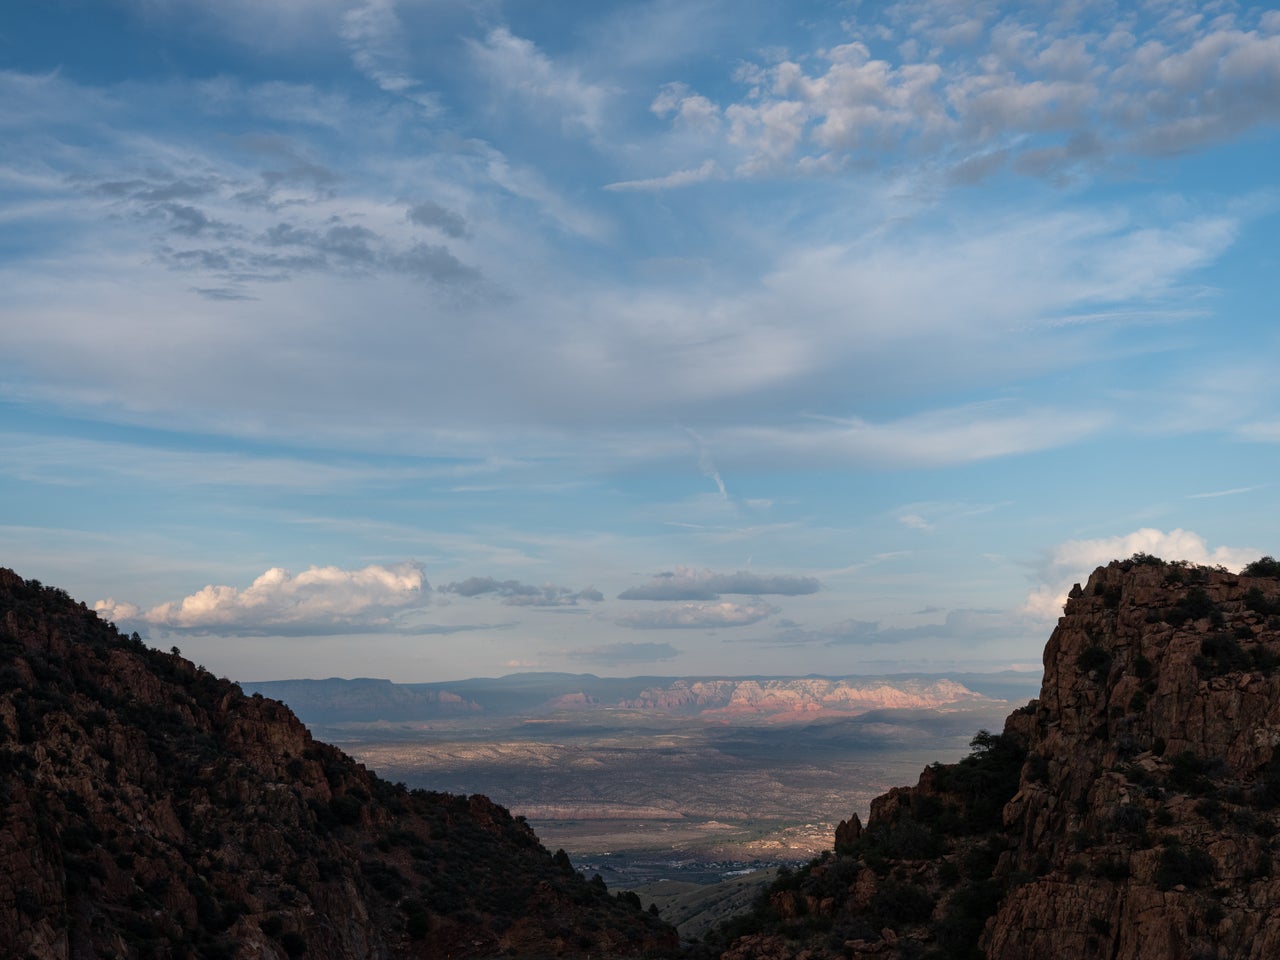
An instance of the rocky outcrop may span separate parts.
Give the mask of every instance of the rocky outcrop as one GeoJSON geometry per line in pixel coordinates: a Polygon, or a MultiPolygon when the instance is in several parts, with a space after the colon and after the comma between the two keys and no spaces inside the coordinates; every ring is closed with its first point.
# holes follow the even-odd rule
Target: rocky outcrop
{"type": "Polygon", "coordinates": [[[1002,732],[975,737],[973,754],[958,764],[930,766],[915,787],[896,789],[873,802],[866,829],[843,823],[835,852],[774,886],[768,910],[755,915],[753,932],[727,941],[725,956],[939,958],[1018,960],[1038,956],[1106,957],[1115,960],[1195,960],[1280,957],[1280,871],[1276,865],[1280,823],[1280,625],[1280,565],[1266,558],[1239,575],[1139,556],[1099,569],[1072,593],[1044,653],[1045,674],[1040,698],[1009,717],[1002,732]]]}
{"type": "Polygon", "coordinates": [[[137,636],[125,638],[65,594],[0,570],[0,921],[5,955],[53,960],[115,956],[225,960],[528,956],[634,956],[675,947],[674,932],[624,897],[611,897],[601,883],[584,881],[562,854],[552,858],[523,821],[481,796],[459,797],[393,786],[311,735],[282,703],[243,692],[178,655],[148,649],[137,636]]]}

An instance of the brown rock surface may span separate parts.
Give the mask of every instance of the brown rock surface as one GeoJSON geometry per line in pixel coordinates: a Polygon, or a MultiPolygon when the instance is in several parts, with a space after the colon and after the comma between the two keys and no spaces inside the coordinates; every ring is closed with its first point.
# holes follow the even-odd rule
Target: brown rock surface
{"type": "MultiPolygon", "coordinates": [[[[837,851],[776,885],[770,899],[777,921],[758,913],[754,932],[731,943],[726,956],[748,956],[755,942],[767,956],[935,958],[1105,957],[1114,960],[1194,960],[1280,957],[1280,870],[1276,869],[1280,810],[1280,578],[1242,575],[1139,556],[1098,569],[1070,598],[1044,652],[1045,674],[1040,698],[1009,717],[1002,734],[976,737],[974,755],[959,764],[927,768],[914,788],[896,788],[873,802],[867,826],[860,833],[845,824],[837,851]]],[[[1280,572],[1262,561],[1253,573],[1280,572]]]]}
{"type": "Polygon", "coordinates": [[[0,569],[0,928],[5,956],[59,960],[78,958],[335,958],[633,956],[676,946],[672,929],[578,875],[563,857],[552,858],[524,822],[482,796],[458,797],[407,789],[382,781],[333,747],[317,742],[282,703],[243,692],[177,655],[150,650],[137,637],[125,638],[65,594],[0,569]]]}

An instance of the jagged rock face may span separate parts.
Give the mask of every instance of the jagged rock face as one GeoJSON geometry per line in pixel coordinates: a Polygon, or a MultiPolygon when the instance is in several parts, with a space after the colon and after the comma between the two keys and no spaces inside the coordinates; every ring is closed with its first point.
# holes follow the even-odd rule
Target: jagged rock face
{"type": "Polygon", "coordinates": [[[1047,948],[1081,953],[1095,948],[1114,958],[1280,957],[1280,880],[1271,879],[1277,821],[1270,765],[1280,738],[1280,625],[1270,607],[1280,593],[1278,582],[1168,564],[1114,564],[1096,571],[1083,589],[1075,591],[1045,650],[1045,678],[1030,748],[1035,776],[1026,777],[1005,812],[1006,825],[1021,840],[1009,858],[1015,869],[1039,872],[1047,859],[1053,870],[1013,890],[991,924],[984,942],[991,960],[1013,960],[1047,948]],[[1094,873],[1128,874],[1121,882],[1094,873]]]}
{"type": "Polygon", "coordinates": [[[0,569],[0,922],[6,955],[53,960],[106,957],[250,960],[523,956],[634,956],[675,945],[674,931],[595,884],[585,882],[562,857],[553,860],[524,822],[482,796],[456,797],[404,789],[381,780],[332,747],[316,742],[283,704],[242,692],[177,655],[148,650],[137,638],[124,638],[71,598],[0,569]]]}
{"type": "Polygon", "coordinates": [[[896,788],[873,802],[866,829],[843,823],[834,858],[815,863],[771,893],[772,915],[799,919],[780,923],[758,918],[759,932],[731,943],[725,956],[848,957],[1015,960],[1064,956],[1118,960],[1226,960],[1280,957],[1280,750],[1280,580],[1137,558],[1100,568],[1072,594],[1045,650],[1042,696],[1009,717],[1001,735],[975,738],[976,753],[961,764],[928,768],[915,787],[896,788]]]}

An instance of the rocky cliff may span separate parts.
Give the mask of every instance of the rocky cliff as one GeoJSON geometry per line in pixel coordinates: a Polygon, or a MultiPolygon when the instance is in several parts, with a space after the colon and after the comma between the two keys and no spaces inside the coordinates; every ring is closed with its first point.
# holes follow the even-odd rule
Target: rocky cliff
{"type": "Polygon", "coordinates": [[[1195,960],[1280,957],[1280,604],[1280,565],[1266,557],[1240,575],[1140,556],[1099,569],[1070,598],[1045,650],[1042,696],[1009,717],[1001,734],[979,733],[973,754],[958,764],[928,767],[915,787],[897,789],[873,802],[866,828],[855,817],[839,827],[835,852],[780,880],[756,912],[725,931],[713,945],[725,958],[852,957],[1018,960],[1040,956],[1104,957],[1113,960],[1195,960]]]}
{"type": "Polygon", "coordinates": [[[387,784],[331,746],[317,742],[283,704],[243,692],[172,652],[163,654],[120,634],[66,594],[0,569],[0,927],[3,955],[26,958],[207,958],[211,960],[452,957],[634,956],[675,948],[674,931],[640,909],[636,897],[611,897],[600,882],[585,882],[561,853],[552,858],[524,822],[480,796],[455,797],[387,784]]]}

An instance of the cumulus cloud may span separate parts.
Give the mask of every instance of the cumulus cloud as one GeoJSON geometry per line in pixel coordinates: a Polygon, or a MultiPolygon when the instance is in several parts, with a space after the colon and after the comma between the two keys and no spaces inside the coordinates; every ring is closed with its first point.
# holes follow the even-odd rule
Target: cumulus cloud
{"type": "Polygon", "coordinates": [[[1084,26],[1055,7],[1053,19],[1034,23],[1035,11],[1017,6],[999,18],[991,11],[955,19],[941,3],[894,4],[880,21],[873,14],[848,23],[856,37],[813,58],[740,66],[735,77],[746,89],[745,97],[722,106],[680,84],[664,88],[651,108],[680,130],[695,127],[739,150],[739,175],[770,173],[789,168],[812,172],[929,157],[960,180],[977,180],[1007,165],[1026,175],[1056,179],[1112,155],[1177,153],[1236,136],[1250,128],[1280,120],[1280,36],[1276,16],[1256,10],[1209,19],[1162,18],[1157,11],[1131,11],[1084,26]],[[876,56],[886,40],[896,41],[897,57],[876,56]]]}
{"type": "Polygon", "coordinates": [[[269,569],[244,589],[226,585],[210,585],[180,600],[166,602],[144,612],[135,604],[108,599],[95,602],[95,610],[105,618],[126,624],[135,622],[170,631],[248,635],[307,634],[387,630],[394,626],[396,615],[424,606],[430,587],[420,566],[411,562],[388,565],[372,565],[356,570],[314,566],[296,575],[281,567],[269,569]]]}
{"type": "Polygon", "coordinates": [[[464,597],[475,597],[485,595],[495,595],[502,598],[503,603],[514,606],[556,607],[575,606],[581,601],[598,602],[604,599],[603,594],[593,586],[577,591],[551,584],[537,586],[513,580],[499,581],[492,577],[474,577],[458,582],[453,582],[439,588],[440,592],[453,594],[464,597]]]}
{"type": "Polygon", "coordinates": [[[793,596],[811,594],[819,590],[820,584],[815,578],[784,575],[763,575],[748,571],[724,573],[680,567],[674,571],[657,574],[646,584],[628,589],[618,595],[618,599],[631,600],[679,601],[717,601],[722,594],[749,595],[780,595],[793,596]]]}
{"type": "Polygon", "coordinates": [[[669,643],[643,642],[621,642],[601,646],[566,651],[565,656],[571,659],[580,660],[610,666],[632,663],[651,663],[675,659],[680,654],[680,650],[669,643]]]}
{"type": "Polygon", "coordinates": [[[1025,613],[1047,620],[1060,616],[1072,584],[1084,581],[1092,570],[1113,560],[1125,559],[1136,553],[1146,553],[1167,561],[1180,560],[1203,565],[1220,565],[1236,571],[1263,554],[1260,549],[1219,546],[1211,549],[1203,537],[1193,532],[1177,529],[1166,532],[1152,528],[1143,528],[1127,534],[1113,537],[1067,541],[1052,550],[1041,570],[1042,583],[1029,593],[1024,606],[1025,613]]]}
{"type": "Polygon", "coordinates": [[[656,610],[631,613],[618,618],[615,623],[635,629],[706,629],[722,627],[739,627],[758,622],[777,612],[777,608],[764,603],[742,604],[725,601],[717,603],[679,603],[656,610]]]}

